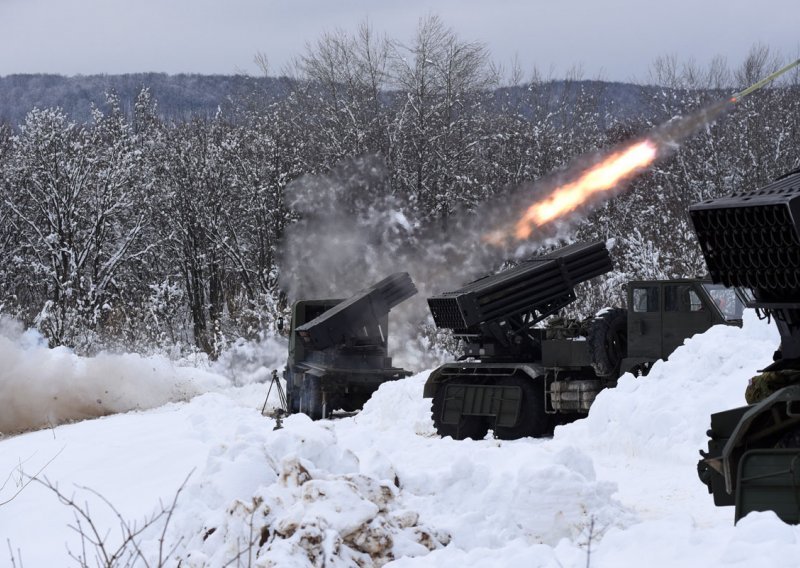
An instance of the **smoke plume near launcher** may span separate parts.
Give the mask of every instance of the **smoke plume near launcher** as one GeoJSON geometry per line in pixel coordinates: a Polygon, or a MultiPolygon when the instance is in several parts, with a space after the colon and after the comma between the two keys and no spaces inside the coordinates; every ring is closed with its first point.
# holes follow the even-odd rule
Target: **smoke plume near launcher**
{"type": "Polygon", "coordinates": [[[711,105],[684,117],[674,119],[652,130],[644,136],[601,153],[593,158],[585,156],[578,158],[559,175],[559,184],[542,198],[526,207],[521,215],[514,224],[494,231],[486,235],[485,240],[497,246],[531,238],[538,228],[579,210],[608,199],[618,194],[637,176],[647,170],[657,161],[666,157],[676,150],[683,141],[730,110],[743,98],[800,64],[798,59],[731,97],[711,105]]]}

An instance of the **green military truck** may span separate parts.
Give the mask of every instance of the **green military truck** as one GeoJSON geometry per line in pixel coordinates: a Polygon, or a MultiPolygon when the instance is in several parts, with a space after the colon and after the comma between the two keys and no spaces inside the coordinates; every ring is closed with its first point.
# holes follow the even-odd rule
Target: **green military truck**
{"type": "Polygon", "coordinates": [[[627,284],[627,310],[612,307],[584,320],[553,318],[547,326],[542,324],[576,299],[574,286],[610,271],[613,267],[608,251],[603,242],[573,244],[541,257],[530,259],[508,270],[475,281],[458,290],[432,297],[427,301],[437,327],[450,330],[463,341],[464,351],[458,361],[444,364],[431,373],[424,387],[424,396],[432,399],[432,418],[438,434],[459,439],[484,437],[490,428],[501,439],[551,435],[556,424],[570,422],[586,414],[600,390],[616,386],[617,378],[627,371],[646,375],[654,361],[667,358],[685,339],[718,324],[741,325],[742,305],[732,290],[705,280],[633,281],[627,284]]]}
{"type": "Polygon", "coordinates": [[[361,409],[374,391],[384,382],[409,376],[411,372],[392,366],[392,359],[388,355],[388,315],[391,309],[416,294],[417,290],[408,274],[403,272],[394,274],[346,299],[299,300],[293,305],[289,344],[289,354],[284,374],[288,411],[292,413],[305,413],[313,419],[328,418],[335,409],[353,411],[361,409]]]}
{"type": "Polygon", "coordinates": [[[752,379],[745,396],[749,405],[711,414],[708,447],[698,464],[698,472],[718,506],[735,506],[736,521],[751,511],[772,510],[785,522],[800,523],[800,170],[796,170],[755,191],[744,191],[690,206],[690,215],[712,280],[720,285],[736,287],[748,306],[755,309],[760,317],[775,321],[782,341],[770,364],[752,379]]]}

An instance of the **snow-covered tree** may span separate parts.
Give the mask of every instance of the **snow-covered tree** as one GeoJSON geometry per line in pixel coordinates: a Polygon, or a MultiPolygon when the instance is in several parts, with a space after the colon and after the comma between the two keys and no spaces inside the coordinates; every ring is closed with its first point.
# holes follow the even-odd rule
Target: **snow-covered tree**
{"type": "Polygon", "coordinates": [[[25,302],[31,316],[54,344],[79,342],[77,328],[95,329],[115,313],[115,278],[125,264],[146,251],[149,245],[138,240],[145,220],[134,199],[140,180],[139,158],[133,146],[130,128],[121,113],[117,99],[113,96],[108,99],[109,113],[94,110],[94,124],[79,125],[69,121],[62,111],[55,109],[31,111],[17,136],[12,139],[11,160],[3,185],[3,201],[19,234],[19,245],[15,254],[20,259],[14,287],[19,290],[23,282],[28,284],[31,303],[25,302]]]}
{"type": "Polygon", "coordinates": [[[496,77],[489,63],[488,51],[482,43],[463,41],[435,15],[421,19],[414,40],[409,46],[394,42],[391,63],[392,81],[401,94],[394,125],[398,156],[394,177],[399,191],[412,197],[415,207],[426,216],[445,221],[459,205],[471,205],[486,195],[486,187],[471,174],[476,161],[480,159],[483,134],[481,123],[487,117],[484,101],[487,90],[495,84],[496,77]]]}

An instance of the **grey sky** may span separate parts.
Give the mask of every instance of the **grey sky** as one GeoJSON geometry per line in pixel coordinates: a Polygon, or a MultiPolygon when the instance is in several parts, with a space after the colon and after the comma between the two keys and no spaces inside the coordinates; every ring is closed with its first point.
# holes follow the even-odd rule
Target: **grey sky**
{"type": "Polygon", "coordinates": [[[676,54],[682,62],[691,58],[703,65],[716,55],[723,55],[732,66],[738,64],[752,45],[760,42],[790,58],[800,53],[800,0],[493,0],[408,0],[401,2],[358,0],[297,0],[292,2],[267,0],[0,0],[0,74],[25,73],[95,74],[155,71],[171,73],[212,73],[257,72],[252,60],[257,51],[267,54],[274,74],[326,30],[352,30],[368,16],[375,31],[403,41],[410,41],[420,17],[434,12],[463,39],[485,41],[496,61],[507,64],[516,55],[526,71],[534,66],[558,78],[575,65],[582,67],[584,77],[614,80],[646,80],[649,66],[658,55],[676,54]]]}

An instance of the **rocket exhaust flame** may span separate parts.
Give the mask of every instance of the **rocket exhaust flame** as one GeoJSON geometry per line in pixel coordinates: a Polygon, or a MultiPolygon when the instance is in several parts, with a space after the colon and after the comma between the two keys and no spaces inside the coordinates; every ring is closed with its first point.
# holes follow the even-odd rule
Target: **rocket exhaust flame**
{"type": "Polygon", "coordinates": [[[657,159],[664,158],[678,148],[681,142],[731,109],[744,97],[761,88],[784,73],[800,64],[798,59],[731,97],[699,110],[689,115],[672,120],[652,130],[644,137],[610,151],[587,167],[584,159],[580,159],[558,177],[568,180],[556,187],[545,197],[527,207],[522,215],[511,228],[494,231],[485,237],[486,242],[499,246],[514,240],[522,241],[531,237],[536,229],[592,204],[617,194],[634,178],[652,166],[657,159]]]}
{"type": "Polygon", "coordinates": [[[578,178],[557,188],[546,198],[530,206],[516,225],[514,233],[517,239],[527,239],[535,228],[573,211],[589,199],[595,194],[607,191],[637,174],[652,164],[658,153],[656,145],[648,139],[631,145],[610,155],[598,164],[581,173],[578,178]]]}

